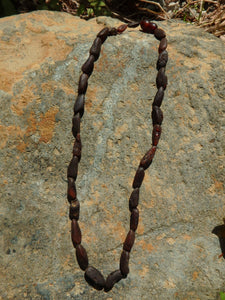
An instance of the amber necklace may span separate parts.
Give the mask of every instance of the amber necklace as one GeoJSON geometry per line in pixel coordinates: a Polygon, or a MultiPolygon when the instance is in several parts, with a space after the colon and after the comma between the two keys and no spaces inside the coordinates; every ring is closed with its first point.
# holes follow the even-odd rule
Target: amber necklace
{"type": "Polygon", "coordinates": [[[69,218],[71,219],[71,237],[73,245],[76,250],[76,257],[80,268],[85,272],[84,276],[86,281],[93,287],[98,290],[110,291],[116,283],[127,276],[129,272],[129,262],[130,252],[134,243],[136,230],[138,225],[139,215],[138,205],[139,199],[139,190],[145,175],[145,171],[151,164],[157,148],[161,133],[161,126],[163,119],[163,114],[160,108],[164,95],[164,91],[167,85],[167,77],[165,74],[165,70],[168,58],[166,33],[156,25],[148,20],[143,20],[140,24],[143,31],[154,35],[160,42],[158,49],[159,54],[156,66],[158,72],[156,78],[156,85],[158,90],[155,96],[152,106],[152,121],[153,125],[152,136],[152,146],[143,157],[140,162],[133,180],[132,186],[133,190],[129,199],[130,221],[130,229],[123,244],[123,248],[120,259],[119,269],[112,272],[107,276],[106,281],[100,271],[89,264],[87,253],[81,242],[81,232],[78,221],[79,219],[80,204],[78,200],[75,183],[78,171],[78,164],[81,158],[81,148],[80,123],[84,112],[85,96],[88,84],[88,80],[94,68],[94,63],[99,57],[102,45],[109,36],[120,34],[128,27],[137,27],[139,23],[131,23],[127,25],[122,25],[117,28],[104,28],[98,33],[89,51],[90,55],[86,62],[83,64],[78,86],[78,95],[74,107],[74,115],[72,119],[72,132],[75,139],[73,150],[73,156],[68,168],[67,173],[68,185],[67,198],[70,204],[69,218]]]}

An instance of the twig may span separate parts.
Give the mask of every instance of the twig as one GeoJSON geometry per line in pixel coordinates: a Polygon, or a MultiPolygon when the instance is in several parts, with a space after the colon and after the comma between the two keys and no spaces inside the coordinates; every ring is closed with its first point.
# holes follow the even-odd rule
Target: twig
{"type": "MultiPolygon", "coordinates": [[[[168,19],[170,19],[169,15],[167,13],[159,3],[157,2],[152,1],[148,0],[140,0],[138,1],[147,3],[152,4],[160,8],[162,12],[166,15],[168,19]]],[[[152,13],[156,13],[154,12],[150,10],[152,13]]]]}

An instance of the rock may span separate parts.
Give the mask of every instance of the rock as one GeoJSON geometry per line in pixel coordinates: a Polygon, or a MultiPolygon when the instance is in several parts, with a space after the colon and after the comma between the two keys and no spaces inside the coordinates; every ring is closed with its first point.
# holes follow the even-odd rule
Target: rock
{"type": "MultiPolygon", "coordinates": [[[[96,35],[103,27],[101,18],[85,21],[65,13],[40,11],[0,19],[1,53],[0,61],[1,81],[0,101],[1,163],[1,271],[0,290],[3,299],[97,299],[136,299],[215,299],[219,291],[224,290],[224,277],[225,267],[223,258],[219,259],[220,250],[218,238],[211,233],[214,227],[221,224],[225,215],[224,198],[224,152],[225,148],[224,125],[225,48],[221,40],[192,25],[176,21],[160,22],[160,26],[167,32],[169,59],[167,67],[168,84],[161,108],[164,115],[161,138],[153,161],[145,176],[141,189],[138,207],[140,214],[135,243],[130,254],[128,277],[117,283],[109,295],[93,290],[86,283],[75,259],[74,250],[70,237],[69,205],[66,200],[67,188],[67,167],[72,157],[73,137],[71,130],[74,104],[81,67],[89,55],[89,50],[96,35]]],[[[140,160],[151,146],[152,132],[151,107],[156,91],[156,67],[158,41],[152,36],[131,28],[121,35],[108,38],[102,48],[101,55],[89,80],[84,113],[81,124],[81,134],[83,149],[76,184],[80,208],[79,224],[82,232],[82,244],[88,252],[89,261],[101,271],[105,278],[118,267],[124,240],[129,229],[129,200],[132,182],[140,160]]]]}

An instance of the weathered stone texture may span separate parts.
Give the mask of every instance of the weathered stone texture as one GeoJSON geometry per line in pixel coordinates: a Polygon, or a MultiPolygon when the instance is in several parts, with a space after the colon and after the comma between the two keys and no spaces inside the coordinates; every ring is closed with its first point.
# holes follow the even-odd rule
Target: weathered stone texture
{"type": "MultiPolygon", "coordinates": [[[[119,281],[109,295],[91,289],[86,283],[75,259],[74,249],[70,239],[70,222],[68,216],[66,170],[72,154],[73,138],[71,130],[73,109],[81,67],[87,58],[89,50],[96,35],[103,27],[103,23],[121,23],[107,18],[94,19],[87,22],[64,13],[43,11],[0,19],[0,83],[1,211],[1,264],[0,287],[2,299],[110,299],[216,299],[218,292],[224,289],[225,260],[217,258],[220,253],[218,238],[210,232],[215,226],[220,224],[225,216],[224,197],[224,163],[225,145],[224,126],[225,96],[224,44],[220,40],[198,28],[181,22],[161,22],[160,26],[167,31],[169,59],[167,67],[168,85],[161,108],[164,114],[161,138],[153,163],[146,172],[140,195],[139,207],[140,215],[135,243],[130,255],[130,272],[127,279],[119,281]]],[[[151,35],[145,34],[136,29],[128,29],[123,35],[107,38],[89,82],[81,131],[83,150],[77,178],[77,190],[80,203],[80,225],[82,232],[82,243],[87,251],[91,266],[95,266],[106,276],[119,267],[119,260],[124,240],[129,229],[130,212],[128,204],[133,178],[141,158],[151,145],[151,106],[156,90],[156,66],[158,41],[151,35]]]]}

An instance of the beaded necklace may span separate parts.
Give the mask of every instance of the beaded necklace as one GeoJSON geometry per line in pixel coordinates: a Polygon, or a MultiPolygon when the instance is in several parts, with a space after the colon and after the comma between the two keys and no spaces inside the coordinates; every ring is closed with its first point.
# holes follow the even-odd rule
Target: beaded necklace
{"type": "Polygon", "coordinates": [[[70,204],[69,217],[71,220],[71,239],[76,252],[76,256],[79,267],[83,270],[85,279],[89,285],[98,290],[110,291],[116,283],[127,276],[129,272],[129,264],[130,252],[135,240],[135,232],[138,226],[139,215],[139,211],[137,207],[139,202],[139,191],[145,175],[145,171],[151,164],[157,148],[161,133],[161,126],[163,119],[163,114],[160,108],[163,100],[164,94],[167,84],[167,77],[165,74],[166,65],[168,60],[167,43],[166,34],[162,29],[158,28],[157,24],[153,23],[148,20],[144,20],[140,22],[143,32],[153,34],[160,41],[158,49],[158,58],[156,66],[157,72],[156,81],[157,91],[152,106],[152,121],[153,125],[152,136],[152,146],[144,155],[140,162],[134,177],[132,186],[133,190],[129,199],[130,221],[130,229],[123,244],[123,248],[120,259],[119,269],[111,272],[105,280],[103,276],[99,270],[89,264],[87,253],[81,242],[82,236],[78,221],[79,220],[80,204],[77,195],[75,183],[78,171],[78,165],[81,158],[81,150],[82,146],[80,132],[80,125],[81,119],[84,113],[85,95],[88,85],[88,79],[92,73],[94,68],[94,63],[98,60],[102,45],[109,36],[120,34],[129,27],[137,27],[139,23],[123,24],[117,28],[110,28],[106,27],[98,33],[89,51],[90,55],[81,68],[82,72],[79,79],[78,90],[78,94],[74,106],[74,114],[72,120],[72,132],[75,139],[73,150],[73,157],[69,164],[67,171],[68,187],[67,194],[67,198],[70,204]]]}

